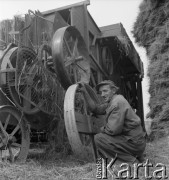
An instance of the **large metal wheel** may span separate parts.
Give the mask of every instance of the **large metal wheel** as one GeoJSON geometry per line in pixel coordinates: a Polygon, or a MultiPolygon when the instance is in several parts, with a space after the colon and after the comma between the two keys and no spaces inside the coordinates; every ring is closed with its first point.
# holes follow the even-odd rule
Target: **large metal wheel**
{"type": "Polygon", "coordinates": [[[110,75],[114,74],[113,73],[113,66],[114,68],[113,62],[113,58],[112,53],[109,47],[105,46],[102,48],[102,60],[101,64],[102,64],[104,70],[110,75]]]}
{"type": "Polygon", "coordinates": [[[68,27],[64,27],[57,30],[54,35],[53,37],[52,44],[52,52],[53,60],[55,65],[55,69],[60,80],[60,82],[64,89],[66,89],[71,85],[76,83],[77,82],[81,81],[85,83],[89,83],[90,77],[90,72],[89,55],[84,41],[80,33],[75,27],[69,26],[68,27]]]}
{"type": "MultiPolygon", "coordinates": [[[[91,114],[88,109],[87,109],[85,100],[82,93],[79,90],[79,85],[75,84],[69,87],[65,95],[64,106],[64,117],[66,129],[70,145],[71,145],[73,151],[78,158],[88,160],[94,160],[96,157],[96,151],[94,141],[94,122],[92,118],[91,119],[91,114]]],[[[88,92],[93,100],[97,103],[99,103],[99,101],[96,94],[95,93],[89,85],[85,85],[88,92]]]]}
{"type": "Polygon", "coordinates": [[[17,161],[21,162],[25,162],[28,154],[30,142],[29,129],[28,125],[26,121],[19,111],[15,108],[11,106],[1,106],[0,109],[0,158],[3,159],[7,159],[11,161],[12,162],[17,161]]]}
{"type": "MultiPolygon", "coordinates": [[[[20,63],[21,64],[17,65],[17,57],[18,49],[19,48],[15,47],[9,50],[4,57],[1,64],[1,68],[4,72],[2,75],[4,79],[4,83],[6,83],[6,92],[4,93],[8,94],[11,99],[16,105],[19,109],[28,114],[33,114],[39,111],[39,108],[31,103],[34,102],[32,94],[33,89],[28,88],[32,82],[31,83],[31,78],[26,78],[23,73],[22,68],[24,66],[28,66],[36,60],[36,55],[34,51],[30,49],[25,47],[20,49],[19,56],[20,63]],[[21,74],[23,78],[15,78],[20,76],[21,74]],[[16,86],[15,88],[17,79],[19,79],[17,83],[17,89],[16,86]],[[21,94],[18,94],[18,90],[19,92],[21,94]],[[17,68],[17,73],[16,71],[17,68]]],[[[31,69],[27,68],[30,72],[31,74],[31,69]]]]}

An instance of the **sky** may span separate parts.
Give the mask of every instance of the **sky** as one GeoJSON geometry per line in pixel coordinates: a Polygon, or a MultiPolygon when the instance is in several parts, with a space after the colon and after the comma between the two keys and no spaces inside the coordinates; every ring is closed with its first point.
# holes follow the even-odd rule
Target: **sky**
{"type": "MultiPolygon", "coordinates": [[[[134,45],[144,65],[144,71],[145,75],[142,83],[143,85],[143,90],[144,112],[145,116],[149,111],[148,105],[147,105],[149,100],[148,87],[148,80],[147,75],[146,77],[147,71],[148,61],[145,52],[146,51],[142,48],[137,46],[131,32],[133,28],[133,25],[136,19],[139,12],[139,6],[142,1],[143,0],[90,0],[90,5],[88,6],[88,10],[98,26],[103,26],[112,24],[119,23],[121,22],[126,30],[127,33],[134,45]]],[[[68,5],[79,2],[83,1],[81,0],[0,0],[0,20],[7,19],[7,18],[11,19],[14,15],[26,14],[28,11],[28,9],[35,10],[44,11],[53,9],[68,5]]]]}

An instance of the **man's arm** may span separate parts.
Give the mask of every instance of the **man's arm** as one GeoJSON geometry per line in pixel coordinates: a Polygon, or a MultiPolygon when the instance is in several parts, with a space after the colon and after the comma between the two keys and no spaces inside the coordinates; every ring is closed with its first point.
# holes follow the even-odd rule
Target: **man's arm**
{"type": "Polygon", "coordinates": [[[85,87],[83,87],[85,86],[81,87],[81,91],[83,94],[86,101],[87,106],[91,112],[96,113],[94,114],[102,115],[106,113],[106,111],[105,111],[107,107],[107,104],[102,104],[100,105],[95,103],[95,102],[90,96],[85,87]]]}
{"type": "Polygon", "coordinates": [[[97,106],[93,99],[92,99],[84,86],[82,86],[80,90],[82,92],[85,99],[85,101],[87,105],[87,106],[92,113],[96,108],[97,106]]]}

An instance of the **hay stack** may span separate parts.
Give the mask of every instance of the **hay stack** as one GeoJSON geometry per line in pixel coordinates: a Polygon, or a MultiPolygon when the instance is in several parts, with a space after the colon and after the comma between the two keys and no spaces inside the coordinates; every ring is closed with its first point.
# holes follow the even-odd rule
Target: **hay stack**
{"type": "Polygon", "coordinates": [[[169,0],[143,0],[140,6],[140,11],[137,18],[133,28],[133,34],[137,43],[146,49],[147,54],[149,61],[148,74],[150,81],[150,85],[149,89],[150,97],[149,105],[151,110],[148,116],[154,120],[153,126],[152,126],[155,130],[160,127],[162,129],[168,134],[168,130],[164,130],[169,124],[169,0]]]}

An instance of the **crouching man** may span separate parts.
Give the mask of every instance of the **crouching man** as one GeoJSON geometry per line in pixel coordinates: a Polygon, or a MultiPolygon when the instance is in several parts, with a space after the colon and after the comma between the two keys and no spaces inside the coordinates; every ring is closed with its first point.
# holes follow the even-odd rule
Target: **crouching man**
{"type": "Polygon", "coordinates": [[[100,83],[96,86],[96,89],[104,100],[104,104],[98,105],[94,103],[85,89],[84,87],[82,91],[83,92],[89,108],[93,113],[101,115],[101,114],[105,114],[106,122],[105,126],[101,128],[101,133],[95,134],[95,142],[98,152],[101,156],[101,157],[110,159],[115,157],[117,154],[117,159],[122,162],[131,163],[137,162],[143,160],[143,153],[145,149],[146,144],[145,137],[146,133],[143,131],[140,118],[138,117],[126,99],[121,95],[117,94],[118,87],[113,82],[109,80],[105,80],[100,83]]]}

